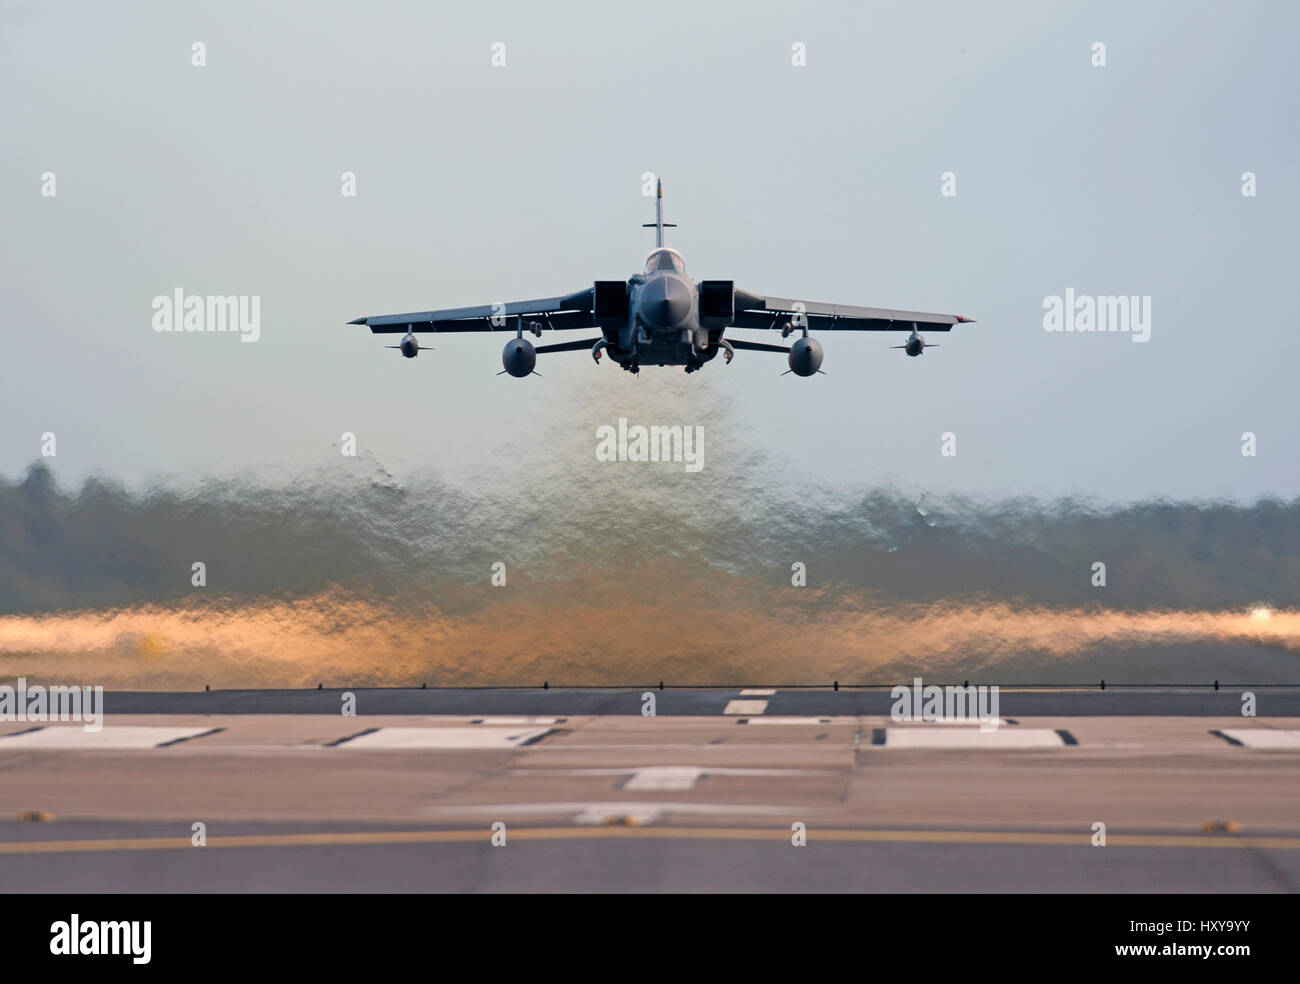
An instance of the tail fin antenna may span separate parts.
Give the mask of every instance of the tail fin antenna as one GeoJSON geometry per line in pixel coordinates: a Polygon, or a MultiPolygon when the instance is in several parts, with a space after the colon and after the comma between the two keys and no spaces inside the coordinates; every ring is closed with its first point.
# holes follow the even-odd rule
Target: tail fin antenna
{"type": "Polygon", "coordinates": [[[642,228],[656,228],[656,248],[664,247],[664,236],[663,229],[668,228],[676,228],[676,224],[664,223],[662,213],[662,181],[657,179],[656,210],[656,222],[643,224],[642,228]]]}

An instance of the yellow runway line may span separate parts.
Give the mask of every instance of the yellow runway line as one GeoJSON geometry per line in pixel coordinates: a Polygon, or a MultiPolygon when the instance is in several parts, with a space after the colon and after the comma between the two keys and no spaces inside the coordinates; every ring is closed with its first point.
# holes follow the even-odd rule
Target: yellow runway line
{"type": "MultiPolygon", "coordinates": [[[[1091,831],[1075,834],[1014,832],[818,829],[814,827],[807,830],[807,843],[894,843],[1076,846],[1091,847],[1091,831]]],[[[208,838],[206,848],[243,848],[381,845],[491,842],[492,831],[486,827],[478,829],[220,836],[208,838]]],[[[686,840],[764,840],[788,842],[792,832],[784,828],[736,828],[586,826],[582,827],[517,827],[506,830],[509,839],[515,841],[633,839],[686,840]]],[[[0,855],[89,852],[146,851],[192,849],[189,836],[172,837],[0,842],[0,855]]],[[[1287,850],[1300,849],[1300,837],[1246,837],[1214,835],[1113,835],[1107,838],[1108,847],[1250,848],[1287,850]]]]}

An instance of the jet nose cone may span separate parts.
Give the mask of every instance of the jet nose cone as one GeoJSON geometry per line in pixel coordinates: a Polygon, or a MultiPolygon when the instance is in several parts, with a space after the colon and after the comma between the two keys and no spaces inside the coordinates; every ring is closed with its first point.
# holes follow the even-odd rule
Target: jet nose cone
{"type": "Polygon", "coordinates": [[[678,278],[670,276],[657,278],[647,284],[642,299],[642,314],[645,320],[655,327],[666,328],[678,325],[686,319],[690,312],[692,304],[692,293],[684,282],[678,278]]]}

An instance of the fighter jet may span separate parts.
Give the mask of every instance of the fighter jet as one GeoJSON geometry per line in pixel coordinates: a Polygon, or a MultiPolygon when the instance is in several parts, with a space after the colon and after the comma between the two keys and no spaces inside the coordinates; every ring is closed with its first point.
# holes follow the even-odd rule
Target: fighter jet
{"type": "Polygon", "coordinates": [[[903,348],[908,356],[919,356],[928,345],[919,330],[948,332],[954,324],[974,321],[958,315],[840,305],[767,296],[737,287],[732,280],[692,280],[680,253],[664,244],[664,229],[676,227],[663,221],[663,182],[656,183],[655,221],[642,227],[656,229],[656,246],[647,258],[643,271],[624,281],[595,281],[590,287],[560,297],[401,314],[361,317],[349,323],[368,326],[374,334],[402,334],[397,348],[405,358],[415,358],[421,350],[416,333],[515,331],[502,352],[503,373],[519,378],[535,374],[537,355],[587,350],[598,365],[603,354],[634,375],[644,366],[683,366],[688,374],[697,371],[721,353],[729,364],[737,351],[787,354],[788,372],[804,378],[820,373],[824,354],[821,344],[808,331],[910,331],[903,348]],[[724,336],[731,328],[779,330],[783,339],[797,331],[801,335],[789,346],[724,336]],[[597,336],[537,346],[523,336],[525,331],[540,339],[544,330],[598,329],[597,336]]]}

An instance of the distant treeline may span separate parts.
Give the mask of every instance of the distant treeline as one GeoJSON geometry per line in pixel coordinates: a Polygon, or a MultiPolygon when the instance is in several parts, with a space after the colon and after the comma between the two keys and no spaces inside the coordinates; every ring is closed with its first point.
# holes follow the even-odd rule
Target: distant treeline
{"type": "Polygon", "coordinates": [[[35,464],[21,480],[0,480],[0,614],[165,601],[192,595],[191,564],[205,563],[210,596],[292,596],[335,584],[395,598],[405,592],[439,592],[445,610],[473,606],[500,561],[517,581],[615,579],[632,595],[690,598],[693,584],[708,585],[721,571],[737,584],[789,584],[792,563],[806,564],[809,587],[857,592],[865,588],[889,598],[921,601],[978,596],[1067,605],[1216,608],[1300,603],[1300,501],[1261,500],[1251,504],[1155,501],[1105,507],[1073,500],[1031,501],[914,500],[892,490],[792,498],[789,489],[752,483],[743,489],[723,476],[676,476],[645,484],[624,469],[548,478],[527,489],[470,491],[428,477],[401,484],[386,477],[321,471],[279,484],[217,480],[131,492],[109,479],[91,478],[78,491],[63,488],[44,464],[35,464]],[[1096,562],[1105,564],[1106,587],[1093,586],[1096,562]],[[670,568],[674,583],[657,583],[670,568]]]}

